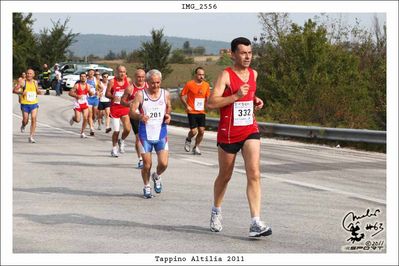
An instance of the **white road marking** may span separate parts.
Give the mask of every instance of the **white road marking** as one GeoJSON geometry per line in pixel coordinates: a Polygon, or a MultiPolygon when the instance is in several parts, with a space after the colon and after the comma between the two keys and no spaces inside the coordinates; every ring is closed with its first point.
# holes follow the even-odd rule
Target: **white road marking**
{"type": "Polygon", "coordinates": [[[195,163],[198,164],[208,166],[217,166],[214,164],[208,163],[192,159],[187,158],[183,158],[182,160],[195,163]]]}
{"type": "MultiPolygon", "coordinates": [[[[332,188],[327,187],[309,183],[278,177],[273,176],[269,175],[261,174],[261,177],[268,179],[274,180],[280,182],[284,182],[288,183],[316,189],[331,192],[337,194],[345,195],[347,196],[365,200],[386,205],[386,201],[381,199],[370,197],[356,193],[349,192],[338,189],[332,188]]],[[[246,174],[245,170],[239,169],[235,169],[234,172],[243,173],[241,174],[246,174]]]]}
{"type": "MultiPolygon", "coordinates": [[[[80,133],[75,132],[67,130],[61,129],[63,128],[58,128],[44,123],[38,122],[37,121],[37,125],[38,125],[54,129],[67,133],[75,135],[79,135],[80,137],[80,133]]],[[[15,114],[13,114],[14,116],[19,118],[22,119],[22,116],[15,114]]]]}
{"type": "MultiPolygon", "coordinates": [[[[319,185],[288,179],[269,175],[263,174],[261,174],[261,177],[267,179],[274,180],[278,182],[283,182],[291,184],[299,185],[305,187],[321,190],[326,191],[337,194],[344,195],[350,197],[361,199],[381,204],[386,205],[386,200],[371,197],[356,193],[344,191],[344,190],[337,189],[319,185]]],[[[217,166],[217,164],[212,164],[193,159],[189,159],[183,158],[183,160],[207,166],[217,166]]],[[[242,174],[246,174],[245,170],[236,168],[235,167],[234,172],[242,174]]]]}

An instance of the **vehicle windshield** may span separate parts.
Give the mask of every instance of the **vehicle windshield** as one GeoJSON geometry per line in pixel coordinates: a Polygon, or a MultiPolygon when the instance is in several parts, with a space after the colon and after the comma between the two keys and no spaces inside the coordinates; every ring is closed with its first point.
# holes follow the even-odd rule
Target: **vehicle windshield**
{"type": "MultiPolygon", "coordinates": [[[[99,74],[105,73],[103,72],[108,72],[109,74],[109,76],[114,76],[114,73],[112,69],[108,69],[98,68],[100,69],[95,69],[101,73],[99,74]]],[[[80,73],[84,72],[88,73],[86,72],[90,69],[81,69],[77,70],[72,74],[76,75],[80,75],[80,73]]]]}

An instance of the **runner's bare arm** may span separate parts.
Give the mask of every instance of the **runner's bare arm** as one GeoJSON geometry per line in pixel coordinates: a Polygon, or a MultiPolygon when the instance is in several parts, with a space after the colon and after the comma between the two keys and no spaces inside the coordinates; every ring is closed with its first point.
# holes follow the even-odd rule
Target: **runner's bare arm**
{"type": "Polygon", "coordinates": [[[246,84],[240,87],[240,88],[235,94],[225,97],[222,96],[226,87],[230,85],[229,82],[229,75],[227,71],[224,71],[219,75],[212,93],[211,94],[207,103],[207,107],[211,109],[214,109],[223,107],[233,103],[247,94],[249,86],[246,84]]]}
{"type": "Polygon", "coordinates": [[[75,84],[73,88],[69,91],[68,95],[77,99],[78,99],[77,96],[76,89],[77,91],[77,84],[75,84]]]}
{"type": "Polygon", "coordinates": [[[172,107],[170,97],[170,93],[167,91],[165,91],[166,105],[166,111],[164,121],[167,124],[169,124],[171,120],[171,115],[170,115],[172,111],[172,107]]]}
{"type": "Polygon", "coordinates": [[[114,80],[113,79],[109,81],[108,84],[105,96],[106,97],[112,101],[113,101],[114,98],[111,92],[111,88],[112,88],[114,84],[114,80]]]}
{"type": "Polygon", "coordinates": [[[38,83],[35,79],[34,81],[36,86],[34,87],[36,87],[36,91],[37,95],[42,95],[43,93],[42,94],[42,90],[39,89],[38,83]]]}
{"type": "MultiPolygon", "coordinates": [[[[263,108],[264,104],[263,100],[260,98],[256,96],[255,95],[254,100],[255,111],[257,111],[263,108]]],[[[258,74],[254,69],[253,72],[254,70],[254,74],[255,82],[256,82],[258,74]]]]}
{"type": "Polygon", "coordinates": [[[142,115],[136,112],[139,107],[140,103],[142,102],[143,96],[142,92],[140,91],[139,90],[136,94],[134,99],[131,105],[130,106],[130,117],[136,120],[140,120],[142,115]]]}
{"type": "Polygon", "coordinates": [[[22,95],[23,93],[24,92],[20,89],[23,87],[23,83],[22,79],[19,79],[17,83],[16,84],[13,89],[13,93],[22,95]]]}
{"type": "MultiPolygon", "coordinates": [[[[187,112],[188,111],[192,111],[192,108],[188,105],[187,100],[187,94],[183,95],[182,96],[182,92],[179,97],[180,97],[180,99],[184,106],[187,112]]],[[[184,88],[182,91],[183,93],[184,88]]]]}
{"type": "Polygon", "coordinates": [[[130,100],[129,102],[129,98],[132,93],[134,88],[133,87],[132,85],[128,85],[130,86],[126,89],[125,89],[124,93],[121,98],[121,103],[124,107],[125,106],[129,107],[130,105],[133,101],[134,100],[130,100]]]}

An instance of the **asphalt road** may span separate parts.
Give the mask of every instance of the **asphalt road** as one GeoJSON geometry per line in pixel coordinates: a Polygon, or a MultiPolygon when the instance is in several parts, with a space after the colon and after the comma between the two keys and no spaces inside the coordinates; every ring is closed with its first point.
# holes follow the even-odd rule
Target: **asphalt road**
{"type": "Polygon", "coordinates": [[[73,113],[71,98],[64,94],[60,97],[41,95],[36,139],[38,143],[28,144],[28,133],[19,132],[21,115],[15,94],[13,111],[13,253],[189,253],[260,253],[326,253],[369,252],[386,252],[386,154],[327,147],[273,139],[262,139],[261,163],[262,185],[262,219],[273,228],[272,236],[254,240],[247,237],[250,219],[245,191],[246,179],[242,158],[240,154],[223,204],[224,228],[220,233],[209,232],[209,221],[213,195],[213,182],[218,171],[217,150],[214,132],[207,132],[202,147],[203,156],[195,156],[184,151],[183,146],[187,128],[169,126],[169,166],[163,177],[164,192],[152,199],[143,199],[142,194],[142,182],[139,169],[134,169],[137,161],[134,151],[133,135],[129,136],[127,152],[118,158],[110,158],[111,144],[111,133],[105,134],[104,130],[95,132],[97,136],[84,139],[79,138],[79,125],[70,126],[68,122],[73,113]],[[359,226],[359,230],[347,231],[343,228],[343,221],[346,228],[359,226]],[[379,242],[380,246],[375,249],[370,244],[379,242]]]}

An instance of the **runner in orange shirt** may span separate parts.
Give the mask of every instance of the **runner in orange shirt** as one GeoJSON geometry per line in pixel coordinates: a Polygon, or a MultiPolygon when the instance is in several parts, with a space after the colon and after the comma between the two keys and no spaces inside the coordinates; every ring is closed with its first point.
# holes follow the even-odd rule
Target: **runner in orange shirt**
{"type": "Polygon", "coordinates": [[[201,67],[197,67],[195,70],[195,74],[194,79],[187,82],[185,86],[181,92],[180,98],[185,107],[187,112],[190,130],[186,139],[184,148],[188,152],[190,151],[191,139],[196,135],[195,144],[192,151],[194,155],[201,155],[201,150],[200,152],[199,146],[203,138],[205,130],[205,118],[206,114],[205,107],[207,101],[210,95],[210,87],[208,82],[204,81],[205,75],[205,70],[201,67]]]}

